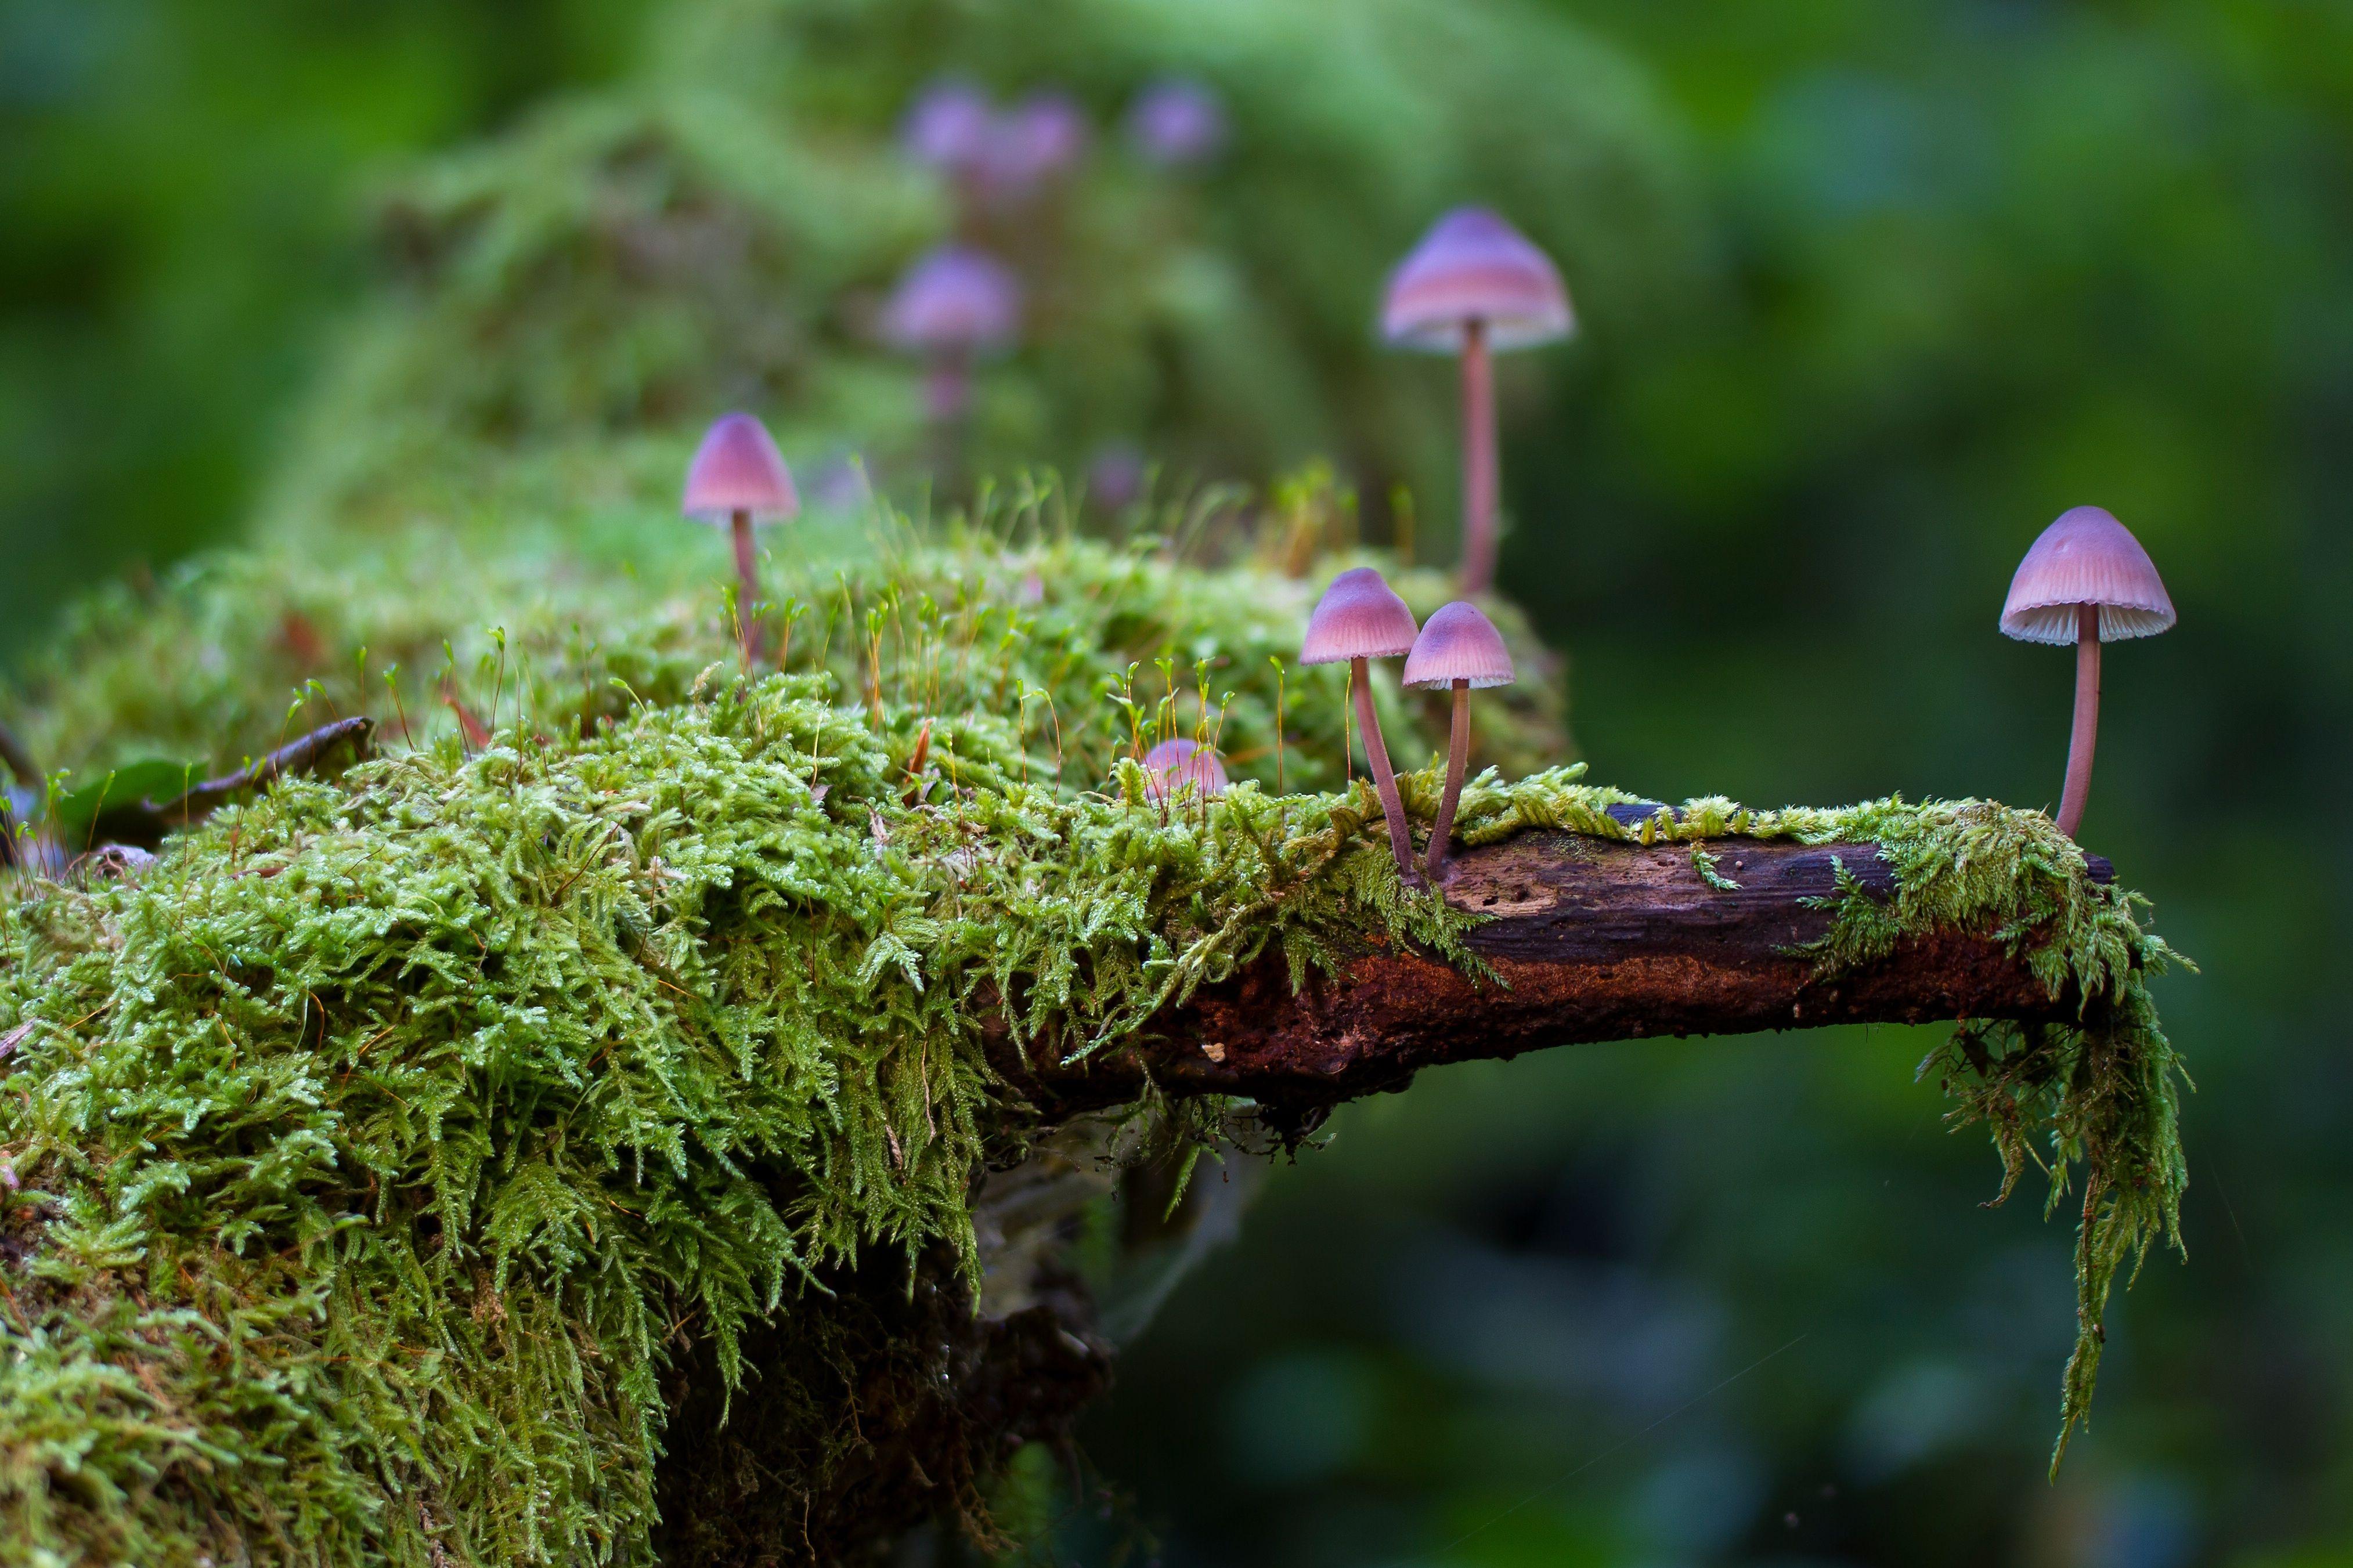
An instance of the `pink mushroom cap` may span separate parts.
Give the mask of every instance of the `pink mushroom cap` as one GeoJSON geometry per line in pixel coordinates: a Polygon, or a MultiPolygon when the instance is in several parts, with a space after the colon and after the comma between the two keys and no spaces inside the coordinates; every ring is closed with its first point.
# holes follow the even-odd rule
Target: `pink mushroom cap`
{"type": "Polygon", "coordinates": [[[987,95],[972,83],[957,77],[936,80],[917,97],[902,124],[902,141],[909,154],[921,163],[953,173],[975,169],[988,157],[996,117],[987,95]]]}
{"type": "Polygon", "coordinates": [[[1004,266],[980,251],[952,244],[940,247],[918,260],[904,275],[885,305],[881,322],[881,336],[893,346],[913,353],[985,353],[1008,346],[1018,334],[1021,302],[1020,284],[1004,266]]]}
{"type": "Polygon", "coordinates": [[[1157,743],[1147,752],[1142,761],[1149,780],[1148,789],[1155,798],[1167,798],[1189,784],[1209,798],[1221,795],[1228,785],[1228,774],[1216,752],[1187,739],[1174,739],[1157,743]]]}
{"type": "Polygon", "coordinates": [[[1128,133],[1145,160],[1168,168],[1204,163],[1222,151],[1230,131],[1222,100],[1212,88],[1196,79],[1179,77],[1162,79],[1146,87],[1132,105],[1127,121],[1128,133]]]}
{"type": "Polygon", "coordinates": [[[1575,328],[1573,312],[1560,275],[1548,257],[1499,215],[1483,207],[1465,206],[1444,215],[1391,275],[1382,321],[1388,340],[1410,347],[1451,353],[1461,348],[1467,322],[1484,322],[1490,344],[1498,350],[1523,347],[1567,336],[1575,328]]]}
{"type": "Polygon", "coordinates": [[[1411,611],[1374,568],[1359,567],[1341,573],[1331,584],[1312,613],[1299,659],[1304,665],[1345,661],[1359,658],[1387,658],[1405,654],[1412,648],[1419,630],[1411,611]]]}
{"type": "Polygon", "coordinates": [[[1403,684],[1409,687],[1448,687],[1459,679],[1476,689],[1510,685],[1516,676],[1506,645],[1488,617],[1472,604],[1457,600],[1435,611],[1413,645],[1403,670],[1403,684]]]}
{"type": "Polygon", "coordinates": [[[2064,512],[2038,537],[2017,569],[2000,622],[2001,632],[2016,639],[2052,644],[2071,644],[2078,640],[2077,605],[2098,606],[2099,639],[2104,642],[2156,635],[2171,627],[2177,619],[2169,596],[2147,552],[2127,529],[2105,509],[2082,505],[2064,512]]]}
{"type": "Polygon", "coordinates": [[[1092,135],[1083,110],[1066,93],[1050,90],[1032,94],[990,122],[979,172],[994,194],[1017,199],[1073,169],[1082,158],[1092,135]]]}
{"type": "Polygon", "coordinates": [[[769,521],[794,517],[800,504],[789,470],[765,426],[755,416],[741,412],[723,416],[709,429],[690,464],[681,509],[687,517],[722,521],[739,511],[749,513],[754,521],[769,521]]]}

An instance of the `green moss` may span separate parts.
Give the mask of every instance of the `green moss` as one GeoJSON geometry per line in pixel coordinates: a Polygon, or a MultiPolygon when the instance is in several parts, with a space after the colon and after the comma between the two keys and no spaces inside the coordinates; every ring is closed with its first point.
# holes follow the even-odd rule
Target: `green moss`
{"type": "MultiPolygon", "coordinates": [[[[70,788],[148,760],[218,773],[335,715],[373,716],[389,753],[332,782],[292,782],[177,840],[142,875],[71,886],[0,872],[0,1558],[14,1563],[623,1563],[650,1561],[670,1423],[716,1400],[775,1438],[759,1521],[795,1518],[855,1465],[882,1391],[931,1387],[942,1299],[894,1319],[877,1292],[970,1289],[976,1183],[1043,1132],[981,1051],[990,1016],[1069,1056],[1114,1051],[1156,1007],[1271,949],[1301,977],[1378,931],[1461,957],[1461,918],[1398,885],[1365,784],[1346,778],[1342,670],[1288,668],[1313,595],[1357,549],[1354,501],[1316,465],[1253,496],[1206,485],[1093,519],[1045,473],[935,514],[922,496],[919,374],[879,351],[862,320],[896,270],[950,226],[946,194],[899,169],[884,144],[910,90],[950,59],[1009,89],[1060,80],[1103,113],[1161,70],[1208,74],[1250,132],[1213,175],[1172,183],[1103,149],[1024,268],[1060,303],[980,388],[974,456],[1082,462],[1105,440],[1137,440],[1186,473],[1263,475],[1315,449],[1348,452],[1367,491],[1451,489],[1453,413],[1445,377],[1375,371],[1364,301],[1464,169],[1621,309],[1667,290],[1693,232],[1648,105],[1607,52],[1553,23],[1422,0],[1377,0],[1339,51],[1313,5],[1059,0],[1050,7],[722,3],[677,7],[654,68],[398,183],[381,205],[396,281],[356,317],[276,471],[251,552],[200,560],[149,591],[101,591],[0,692],[0,713],[70,788]],[[790,673],[739,679],[723,541],[675,517],[676,480],[702,420],[737,402],[769,416],[807,481],[809,513],[770,539],[765,621],[790,673]],[[1177,731],[1216,739],[1240,784],[1215,806],[1165,810],[1142,789],[1132,754],[1177,731]],[[479,755],[460,743],[458,706],[500,731],[479,755]]],[[[1537,826],[1705,847],[1730,834],[1882,843],[1900,889],[1885,906],[1850,889],[1819,961],[1834,969],[1929,928],[2000,934],[2084,1005],[2069,1027],[1968,1026],[1926,1065],[1998,1142],[2008,1186],[2037,1158],[2062,1195],[2081,1167],[2083,1340],[2066,1377],[2064,1429],[2084,1412],[2110,1281],[2176,1223],[2175,1068],[2145,990],[2168,952],[2040,816],[1971,802],[1756,814],[1714,800],[1625,828],[1571,769],[1556,662],[1497,605],[1525,680],[1474,698],[1482,765],[1458,821],[1472,843],[1537,826]]],[[[1381,689],[1382,722],[1401,763],[1432,758],[1446,702],[1381,689]]],[[[961,1505],[1003,1464],[1007,1425],[975,1421],[939,1477],[961,1505]]],[[[1147,1104],[1121,1148],[1159,1148],[1201,1131],[1200,1110],[1147,1104]]],[[[1384,564],[1422,616],[1451,595],[1442,576],[1384,564]]],[[[1411,809],[1434,815],[1435,772],[1400,780],[1411,809]]]]}
{"type": "MultiPolygon", "coordinates": [[[[746,681],[692,663],[724,629],[664,605],[615,647],[531,669],[523,720],[477,756],[448,736],[323,782],[292,782],[175,843],[144,877],[79,889],[19,879],[0,903],[0,1032],[13,1036],[0,1126],[11,1167],[0,1512],[15,1538],[67,1560],[368,1562],[643,1560],[667,1405],[660,1376],[687,1343],[709,1348],[730,1387],[748,1326],[829,1310],[812,1271],[944,1244],[973,1266],[967,1194],[981,1169],[1019,1157],[1032,1118],[987,1069],[981,1031],[992,1010],[1068,1057],[1113,1048],[1157,1007],[1275,945],[1301,975],[1377,931],[1457,952],[1464,918],[1403,889],[1389,867],[1369,789],[1281,797],[1246,781],[1212,806],[1163,808],[1129,762],[1099,767],[1155,710],[1125,698],[1096,638],[1153,621],[1185,574],[1113,552],[1059,545],[1050,597],[1093,606],[1046,646],[1088,665],[1097,699],[1065,714],[1059,778],[1048,738],[941,629],[846,666],[746,681]],[[610,683],[626,668],[654,695],[610,683]]],[[[1884,904],[1850,888],[1819,956],[1827,969],[1874,957],[1905,932],[1957,928],[2010,940],[2084,1005],[2075,1026],[1966,1027],[1927,1064],[2001,1147],[2009,1184],[2040,1157],[2058,1194],[2083,1166],[2083,1343],[2067,1374],[2064,1423],[2080,1420],[2096,1369],[2099,1318],[2116,1269],[2174,1227],[2183,1174],[2173,1120],[2174,1067],[2145,987],[2168,952],[2042,817],[1974,801],[1758,813],[1708,800],[1624,827],[1575,768],[1471,784],[1459,818],[1473,844],[1536,826],[1694,846],[1735,835],[1880,843],[1899,889],[1884,904]]],[[[1250,651],[1296,617],[1297,584],[1236,574],[1220,583],[1250,651]]],[[[910,581],[869,583],[856,625],[955,625],[910,581]]],[[[1311,715],[1340,699],[1312,685],[1285,720],[1301,772],[1337,756],[1311,715]]],[[[1020,601],[1031,555],[955,554],[1020,601]]],[[[1400,781],[1411,809],[1432,815],[1438,779],[1427,769],[1400,781]]],[[[787,1398],[792,1368],[761,1368],[763,1400],[787,1398]]]]}

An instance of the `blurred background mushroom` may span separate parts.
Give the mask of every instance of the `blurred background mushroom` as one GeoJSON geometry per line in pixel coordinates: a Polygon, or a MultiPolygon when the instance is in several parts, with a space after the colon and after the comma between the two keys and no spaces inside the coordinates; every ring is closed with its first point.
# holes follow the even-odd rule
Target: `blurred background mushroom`
{"type": "Polygon", "coordinates": [[[2077,662],[2073,724],[2063,789],[2055,819],[2061,832],[2075,837],[2086,805],[2095,748],[2101,689],[2101,645],[2107,641],[2152,636],[2171,628],[2177,619],[2173,605],[2147,552],[2118,520],[2100,507],[2080,506],[2064,512],[2036,539],[2015,573],[2000,624],[2005,635],[2024,641],[2076,646],[2077,662]]]}
{"type": "Polygon", "coordinates": [[[919,259],[904,274],[884,307],[881,328],[885,342],[925,363],[924,414],[935,435],[935,477],[942,486],[951,485],[960,471],[958,436],[969,411],[975,362],[1012,346],[1019,331],[1022,286],[1004,265],[977,249],[954,244],[938,247],[919,259]]]}
{"type": "Polygon", "coordinates": [[[1500,216],[1484,207],[1460,207],[1443,216],[1391,276],[1383,311],[1383,327],[1388,340],[1402,346],[1460,355],[1462,421],[1462,544],[1459,579],[1464,594],[1484,594],[1492,585],[1495,566],[1499,463],[1491,354],[1564,338],[1575,325],[1567,293],[1553,262],[1500,216]]]}
{"type": "Polygon", "coordinates": [[[1212,87],[1195,78],[1172,75],[1148,83],[1132,103],[1125,122],[1132,145],[1147,163],[1167,169],[1189,168],[1213,161],[1225,148],[1230,132],[1222,99],[1212,87]]]}
{"type": "Polygon", "coordinates": [[[1016,206],[1032,200],[1075,172],[1092,137],[1084,111],[1068,93],[1047,89],[1032,92],[997,116],[990,127],[982,170],[989,199],[1001,205],[1016,206]]]}
{"type": "Polygon", "coordinates": [[[911,103],[902,121],[901,140],[911,159],[953,178],[966,179],[977,174],[991,155],[996,112],[987,94],[966,78],[946,77],[932,82],[911,103]]]}
{"type": "Polygon", "coordinates": [[[741,643],[746,668],[758,664],[762,640],[754,525],[788,520],[798,512],[799,501],[787,467],[763,423],[747,413],[730,413],[712,424],[690,462],[681,510],[687,518],[725,523],[730,531],[738,584],[736,612],[741,643]]]}

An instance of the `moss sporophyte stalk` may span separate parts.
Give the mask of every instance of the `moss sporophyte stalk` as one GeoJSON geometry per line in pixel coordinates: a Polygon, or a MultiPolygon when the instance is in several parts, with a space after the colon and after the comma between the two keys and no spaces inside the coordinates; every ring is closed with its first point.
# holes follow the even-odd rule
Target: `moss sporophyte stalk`
{"type": "MultiPolygon", "coordinates": [[[[780,1321],[824,1344],[843,1267],[938,1255],[968,1291],[984,1268],[971,1206],[982,1173],[1018,1164],[1049,1125],[989,1064],[991,1028],[1062,1060],[1113,1054],[1186,994],[1275,951],[1301,981],[1379,941],[1455,955],[1478,920],[1399,881],[1370,788],[1272,794],[1275,669],[1265,646],[1296,635],[1305,598],[1289,580],[1172,567],[1092,545],[1008,551],[970,543],[912,550],[890,569],[791,589],[812,607],[789,674],[742,675],[716,605],[605,613],[592,644],[552,600],[514,621],[494,743],[471,754],[448,725],[330,780],[293,778],[180,836],[139,876],[0,883],[0,1141],[5,1150],[0,1510],[20,1560],[376,1563],[646,1561],[678,1363],[708,1352],[734,1405],[805,1413],[809,1490],[854,1447],[855,1411],[802,1389],[802,1363],[745,1367],[744,1337],[780,1321]],[[1124,652],[1158,640],[1220,660],[1232,787],[1172,806],[1138,763],[1124,652]],[[1042,568],[1046,600],[1021,607],[1025,573],[1042,568]]],[[[2063,1441],[2088,1407],[2111,1281],[2155,1241],[2174,1242],[2185,1174],[2174,1121],[2179,1072],[2146,988],[2171,957],[2132,894],[2100,882],[2044,816],[1972,801],[1756,812],[1716,799],[1623,823],[1607,808],[1636,800],[1562,768],[1470,782],[1456,816],[1465,849],[1535,828],[1691,847],[1696,863],[1746,837],[1880,845],[1894,896],[1844,887],[1813,962],[1831,974],[1923,931],[1968,931],[2013,944],[2083,1011],[2066,1024],[1967,1026],[1924,1064],[2000,1150],[2005,1194],[2031,1160],[2049,1172],[2052,1205],[2079,1198],[2082,1337],[2064,1380],[2063,1441]]],[[[218,675],[169,669],[133,690],[115,651],[57,671],[35,726],[58,755],[107,755],[103,735],[186,736],[218,675]]],[[[228,561],[199,571],[145,617],[237,646],[221,584],[334,613],[305,575],[228,561]]],[[[1323,667],[1290,672],[1282,721],[1289,777],[1336,784],[1340,689],[1323,667]]],[[[1426,828],[1443,788],[1437,759],[1398,778],[1405,811],[1426,828]]],[[[349,613],[412,643],[442,628],[360,596],[349,613]]],[[[846,1335],[819,1364],[845,1388],[871,1342],[846,1335]]],[[[1395,731],[1414,747],[1429,715],[1398,706],[1395,731]]],[[[1161,729],[1214,722],[1197,700],[1161,729]]],[[[1496,734],[1529,721],[1497,702],[1496,734]]],[[[1149,1095],[1133,1117],[1177,1114],[1149,1095]]]]}

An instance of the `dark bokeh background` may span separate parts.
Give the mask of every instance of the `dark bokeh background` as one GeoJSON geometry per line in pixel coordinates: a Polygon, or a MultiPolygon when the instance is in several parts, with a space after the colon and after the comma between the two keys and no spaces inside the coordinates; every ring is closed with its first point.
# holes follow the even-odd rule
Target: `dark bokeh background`
{"type": "MultiPolygon", "coordinates": [[[[2165,571],[2182,616],[2171,636],[2110,650],[2101,765],[2085,837],[2157,899],[2161,929],[2205,966],[2158,993],[2191,1066],[2189,1263],[2159,1258],[2116,1308],[2096,1418],[2055,1486],[2042,1479],[2070,1324],[2069,1232],[2027,1196],[1989,1214],[1994,1160],[1910,1074],[1933,1037],[1904,1031],[1595,1048],[1444,1073],[1335,1120],[1328,1146],[1269,1178],[1239,1240],[1181,1287],[1087,1432],[1091,1463],[1128,1498],[1110,1521],[1074,1512],[1037,1552],[1107,1563],[1124,1540],[1172,1563],[2017,1563],[2261,1568],[2353,1562],[2353,1248],[2348,1248],[2347,734],[2353,714],[2347,501],[2353,447],[2353,10],[2291,0],[1650,5],[1557,0],[1549,10],[1619,62],[1659,128],[1678,220],[1661,226],[1656,269],[1570,270],[1586,331],[1512,371],[1504,582],[1570,658],[1577,736],[1599,777],[1659,794],[1833,803],[1891,790],[2048,801],[2063,762],[2069,661],[1995,636],[1994,615],[2018,552],[2063,507],[2097,500],[2126,518],[2165,571]]],[[[411,158],[501,129],[543,95],[613,78],[648,47],[638,0],[343,7],[188,0],[0,1],[0,658],[28,649],[74,586],[234,537],[346,306],[378,277],[365,199],[411,158]]],[[[1377,374],[1442,396],[1443,365],[1398,358],[1377,374]]],[[[1514,214],[1571,242],[1586,214],[1514,214]]],[[[1338,21],[1301,51],[1353,47],[1338,21]]]]}

